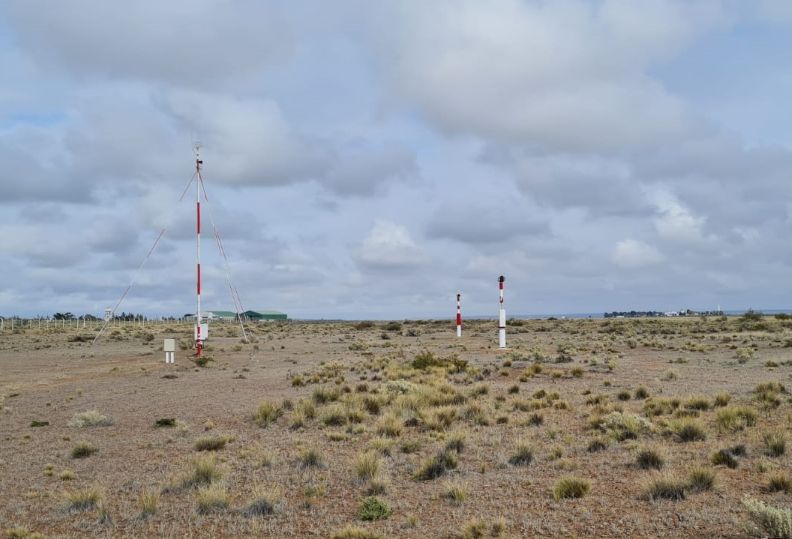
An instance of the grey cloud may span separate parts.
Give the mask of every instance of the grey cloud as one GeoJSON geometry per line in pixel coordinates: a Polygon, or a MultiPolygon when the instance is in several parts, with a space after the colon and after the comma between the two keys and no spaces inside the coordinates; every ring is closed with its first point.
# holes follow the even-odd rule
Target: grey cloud
{"type": "Polygon", "coordinates": [[[249,77],[269,63],[283,61],[291,51],[293,43],[278,9],[269,4],[246,0],[232,5],[226,2],[210,0],[160,2],[156,0],[143,0],[119,6],[111,3],[81,0],[66,3],[55,0],[11,1],[4,9],[19,42],[47,67],[66,71],[78,77],[137,79],[172,82],[200,87],[214,87],[227,84],[228,80],[249,77]]]}
{"type": "Polygon", "coordinates": [[[497,205],[488,205],[480,202],[476,203],[463,202],[452,206],[442,206],[437,209],[427,224],[426,233],[429,238],[448,239],[477,246],[482,248],[528,236],[535,237],[546,237],[551,234],[549,224],[531,215],[531,207],[506,200],[497,205]]]}
{"type": "Polygon", "coordinates": [[[327,175],[326,179],[320,182],[323,186],[340,195],[372,196],[382,192],[389,183],[407,181],[417,176],[418,170],[414,155],[405,148],[397,148],[372,149],[368,148],[364,151],[348,152],[340,156],[327,175]]]}
{"type": "Polygon", "coordinates": [[[607,2],[592,6],[589,2],[531,3],[504,0],[492,5],[469,1],[465,2],[406,3],[385,47],[398,48],[400,58],[386,77],[404,98],[414,103],[434,124],[451,133],[465,133],[500,140],[542,144],[557,151],[622,151],[626,148],[641,147],[686,136],[694,127],[684,103],[644,73],[648,65],[657,59],[670,57],[694,36],[722,20],[716,3],[705,9],[676,2],[653,1],[642,4],[640,10],[628,2],[607,2]]]}

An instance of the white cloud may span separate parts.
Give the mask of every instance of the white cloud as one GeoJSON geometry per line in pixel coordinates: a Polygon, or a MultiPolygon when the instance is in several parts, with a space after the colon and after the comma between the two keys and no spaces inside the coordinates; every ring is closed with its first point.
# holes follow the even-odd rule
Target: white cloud
{"type": "Polygon", "coordinates": [[[414,242],[405,226],[389,221],[377,220],[355,255],[356,259],[360,265],[368,269],[381,270],[408,270],[417,268],[426,262],[425,252],[414,242]]]}
{"type": "Polygon", "coordinates": [[[612,262],[621,268],[630,270],[643,268],[655,265],[663,261],[666,258],[654,247],[641,241],[632,239],[625,239],[617,242],[611,258],[612,262]]]}

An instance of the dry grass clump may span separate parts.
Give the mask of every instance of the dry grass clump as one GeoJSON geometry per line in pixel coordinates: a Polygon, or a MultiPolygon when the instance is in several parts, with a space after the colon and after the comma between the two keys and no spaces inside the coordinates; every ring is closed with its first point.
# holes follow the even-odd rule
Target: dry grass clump
{"type": "Polygon", "coordinates": [[[644,448],[638,451],[636,458],[636,465],[642,469],[654,469],[659,470],[664,466],[665,460],[659,449],[653,448],[644,448]]]}
{"type": "Polygon", "coordinates": [[[531,464],[534,455],[533,450],[529,445],[523,442],[521,442],[516,445],[515,450],[511,457],[508,459],[509,464],[516,466],[527,466],[531,464]]]}
{"type": "Polygon", "coordinates": [[[743,503],[753,521],[760,527],[767,536],[777,539],[792,539],[792,509],[784,509],[778,508],[768,505],[761,501],[746,496],[743,500],[743,503]]]}
{"type": "Polygon", "coordinates": [[[746,406],[728,407],[720,409],[716,414],[716,423],[720,431],[725,431],[736,432],[742,430],[747,427],[754,426],[756,423],[758,415],[754,408],[746,406]]]}
{"type": "Polygon", "coordinates": [[[278,419],[284,412],[282,405],[278,405],[268,400],[262,400],[259,405],[252,418],[255,423],[260,427],[264,428],[278,419]]]}
{"type": "Polygon", "coordinates": [[[502,518],[497,519],[488,525],[484,520],[474,518],[466,522],[459,531],[457,536],[461,539],[479,539],[485,537],[501,537],[506,528],[505,520],[502,518]]]}
{"type": "Polygon", "coordinates": [[[385,519],[392,514],[392,510],[389,505],[382,500],[374,496],[371,496],[364,499],[358,511],[358,515],[361,520],[368,521],[385,519]]]}
{"type": "Polygon", "coordinates": [[[670,500],[682,500],[686,498],[687,485],[684,481],[664,473],[663,475],[656,475],[647,481],[645,489],[647,498],[651,500],[663,499],[670,500]]]}
{"type": "Polygon", "coordinates": [[[446,441],[446,446],[445,444],[446,451],[455,451],[460,454],[465,448],[465,434],[462,430],[451,434],[446,441]]]}
{"type": "Polygon", "coordinates": [[[380,418],[376,425],[376,433],[382,436],[393,437],[399,437],[401,434],[403,426],[399,417],[392,413],[390,413],[380,418]]]}
{"type": "Polygon", "coordinates": [[[784,473],[779,472],[770,476],[768,480],[768,490],[771,492],[777,492],[792,493],[792,480],[790,480],[789,476],[784,473]]]}
{"type": "Polygon", "coordinates": [[[315,389],[312,394],[312,398],[315,403],[319,405],[325,404],[329,402],[337,401],[341,395],[341,388],[330,386],[322,386],[315,389]]]}
{"type": "Polygon", "coordinates": [[[699,466],[691,469],[688,474],[688,489],[692,492],[701,492],[711,490],[715,484],[715,474],[710,468],[699,466]]]}
{"type": "Polygon", "coordinates": [[[348,526],[344,529],[334,533],[331,537],[331,539],[385,539],[385,536],[377,532],[353,526],[348,526]]]}
{"type": "Polygon", "coordinates": [[[146,490],[141,493],[138,499],[139,517],[143,519],[147,518],[156,514],[160,496],[158,492],[146,490]]]}
{"type": "Polygon", "coordinates": [[[223,511],[229,507],[229,496],[225,488],[218,483],[199,488],[196,497],[196,509],[199,514],[209,514],[215,512],[223,511]]]}
{"type": "Polygon", "coordinates": [[[300,452],[297,461],[300,467],[305,468],[309,468],[313,467],[318,468],[322,467],[324,463],[323,457],[319,451],[313,448],[309,448],[300,452]]]}
{"type": "Polygon", "coordinates": [[[650,396],[648,391],[645,387],[641,386],[640,386],[635,390],[634,397],[637,400],[642,400],[646,399],[650,396]]]}
{"type": "Polygon", "coordinates": [[[720,449],[714,453],[710,459],[713,465],[724,465],[732,469],[738,468],[739,464],[734,454],[728,449],[720,449]]]}
{"type": "Polygon", "coordinates": [[[178,488],[184,489],[207,485],[219,479],[222,475],[214,455],[209,455],[198,457],[191,460],[184,471],[178,478],[176,484],[178,488]]]}
{"type": "Polygon", "coordinates": [[[705,397],[693,397],[687,401],[684,405],[685,409],[690,410],[705,411],[709,410],[711,405],[709,400],[705,397]]]}
{"type": "Polygon", "coordinates": [[[443,451],[424,461],[416,471],[414,477],[418,480],[430,480],[435,479],[445,474],[447,470],[456,468],[458,464],[458,459],[456,453],[452,451],[443,451]]]}
{"type": "Polygon", "coordinates": [[[320,422],[327,426],[342,426],[346,424],[347,420],[346,414],[344,408],[340,405],[332,405],[324,410],[320,417],[320,422]]]}
{"type": "Polygon", "coordinates": [[[257,487],[254,491],[252,500],[245,509],[244,514],[248,516],[266,516],[275,513],[278,509],[282,502],[282,495],[280,489],[276,488],[271,488],[257,487]]]}
{"type": "Polygon", "coordinates": [[[609,444],[607,439],[603,437],[599,437],[592,439],[589,443],[587,447],[587,452],[593,453],[601,451],[607,449],[609,444]]]}
{"type": "Polygon", "coordinates": [[[693,419],[687,418],[680,419],[670,423],[671,432],[675,435],[678,441],[683,442],[701,441],[706,440],[706,433],[701,423],[693,419]]]}
{"type": "Polygon", "coordinates": [[[726,392],[721,392],[716,395],[714,399],[714,407],[723,407],[727,406],[731,399],[731,395],[726,392]]]}
{"type": "Polygon", "coordinates": [[[375,451],[368,451],[367,452],[361,453],[355,458],[354,465],[354,471],[356,478],[360,481],[367,481],[376,478],[379,474],[381,466],[381,460],[375,451]]]}
{"type": "Polygon", "coordinates": [[[212,437],[202,437],[196,440],[194,447],[195,451],[215,451],[223,449],[230,440],[230,438],[226,436],[216,436],[212,437]]]}
{"type": "Polygon", "coordinates": [[[763,441],[765,445],[765,452],[768,456],[775,457],[780,457],[785,453],[786,441],[784,432],[768,432],[763,435],[763,441]]]}
{"type": "Polygon", "coordinates": [[[756,399],[764,408],[777,408],[781,403],[780,395],[786,393],[786,389],[784,385],[778,382],[767,382],[765,383],[759,384],[755,387],[754,391],[756,399]]]}
{"type": "Polygon", "coordinates": [[[6,528],[3,532],[3,537],[9,539],[45,539],[45,536],[43,534],[36,532],[30,532],[28,528],[22,527],[15,527],[11,528],[6,528]]]}
{"type": "Polygon", "coordinates": [[[94,488],[88,488],[65,493],[66,507],[69,512],[83,512],[95,509],[99,503],[102,497],[98,489],[94,488]]]}
{"type": "Polygon", "coordinates": [[[553,489],[553,496],[555,500],[575,498],[582,498],[590,491],[590,483],[586,480],[570,476],[567,476],[560,479],[555,485],[553,489]]]}
{"type": "Polygon", "coordinates": [[[109,426],[113,424],[112,419],[102,414],[96,410],[91,410],[83,412],[75,414],[67,425],[71,427],[81,428],[103,426],[109,426]]]}
{"type": "Polygon", "coordinates": [[[650,422],[638,415],[626,412],[613,411],[604,416],[596,416],[589,421],[592,426],[608,433],[618,441],[622,441],[630,439],[637,439],[641,433],[650,431],[652,426],[650,422]]]}
{"type": "Polygon", "coordinates": [[[448,500],[452,505],[460,505],[469,498],[469,490],[461,483],[455,482],[446,484],[442,497],[448,500]]]}
{"type": "Polygon", "coordinates": [[[95,453],[99,451],[99,449],[91,444],[87,442],[81,442],[72,448],[70,455],[72,459],[77,459],[86,458],[95,453]]]}
{"type": "Polygon", "coordinates": [[[65,469],[61,471],[59,475],[59,479],[63,481],[68,481],[73,480],[76,476],[74,472],[69,469],[65,469]]]}

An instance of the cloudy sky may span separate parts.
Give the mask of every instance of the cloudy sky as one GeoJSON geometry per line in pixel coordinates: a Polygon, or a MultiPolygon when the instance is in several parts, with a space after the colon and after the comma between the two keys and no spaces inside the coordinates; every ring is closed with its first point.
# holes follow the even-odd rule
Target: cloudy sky
{"type": "MultiPolygon", "coordinates": [[[[8,0],[0,10],[0,315],[100,312],[116,303],[163,226],[167,232],[119,310],[163,314],[194,311],[194,194],[178,200],[193,171],[192,141],[201,141],[209,212],[223,239],[244,308],[282,310],[297,318],[405,318],[453,316],[455,293],[461,290],[466,314],[497,314],[497,276],[505,274],[508,311],[522,314],[588,312],[628,309],[792,308],[792,105],[792,3],[785,0],[491,0],[316,1],[142,0],[121,4],[96,0],[8,0]]],[[[224,269],[205,214],[203,253],[205,307],[232,310],[224,269]]]]}

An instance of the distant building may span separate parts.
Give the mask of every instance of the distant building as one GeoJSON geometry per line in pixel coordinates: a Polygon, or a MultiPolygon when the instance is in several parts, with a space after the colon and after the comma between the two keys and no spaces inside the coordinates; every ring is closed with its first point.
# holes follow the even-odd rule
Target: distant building
{"type": "MultiPolygon", "coordinates": [[[[256,322],[260,321],[283,320],[288,320],[287,314],[282,312],[273,310],[259,311],[248,310],[242,313],[243,320],[256,322]]],[[[238,318],[237,313],[230,311],[211,310],[213,311],[203,311],[203,319],[207,321],[236,321],[238,318]]],[[[185,319],[195,320],[195,313],[189,313],[184,316],[185,319]]]]}
{"type": "Polygon", "coordinates": [[[208,320],[213,321],[211,320],[237,321],[237,313],[229,311],[208,311],[204,313],[204,317],[208,320]]]}
{"type": "Polygon", "coordinates": [[[248,310],[243,313],[244,317],[248,320],[253,321],[264,321],[283,320],[287,320],[288,318],[287,314],[279,311],[270,310],[266,311],[256,311],[248,310]]]}

